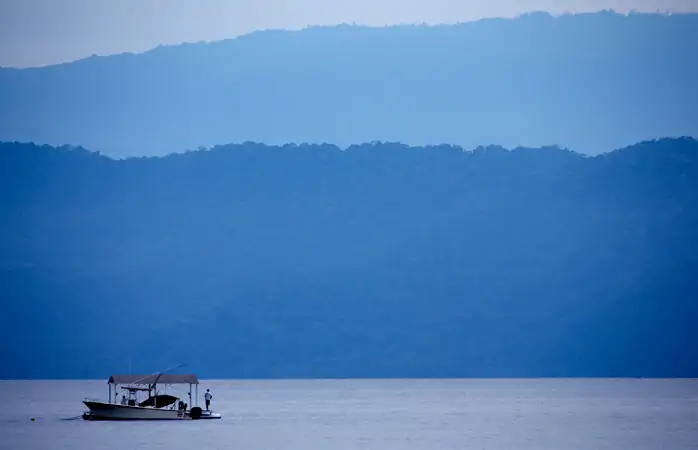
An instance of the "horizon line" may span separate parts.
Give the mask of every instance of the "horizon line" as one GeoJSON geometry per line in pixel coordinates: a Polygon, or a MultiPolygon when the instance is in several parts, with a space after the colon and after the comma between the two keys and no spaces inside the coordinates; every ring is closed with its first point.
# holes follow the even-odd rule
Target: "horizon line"
{"type": "MultiPolygon", "coordinates": [[[[698,375],[688,376],[629,376],[625,375],[613,376],[533,376],[529,377],[523,376],[462,377],[464,376],[444,377],[342,377],[261,377],[238,378],[202,377],[196,376],[199,380],[214,381],[240,381],[244,382],[251,381],[485,381],[498,380],[505,381],[522,380],[526,381],[539,380],[573,380],[577,381],[584,380],[647,380],[651,381],[666,380],[698,380],[698,375]]],[[[78,377],[50,378],[0,378],[0,382],[23,381],[93,381],[108,382],[109,378],[82,378],[78,377]]]]}

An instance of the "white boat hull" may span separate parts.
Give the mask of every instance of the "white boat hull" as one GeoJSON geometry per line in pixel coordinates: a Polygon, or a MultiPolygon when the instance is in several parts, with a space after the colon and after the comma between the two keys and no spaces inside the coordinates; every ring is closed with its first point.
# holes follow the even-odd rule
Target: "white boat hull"
{"type": "Polygon", "coordinates": [[[189,419],[188,414],[184,411],[180,411],[176,409],[169,409],[148,407],[132,406],[108,403],[90,400],[82,402],[91,410],[83,418],[93,420],[176,420],[189,419]]]}

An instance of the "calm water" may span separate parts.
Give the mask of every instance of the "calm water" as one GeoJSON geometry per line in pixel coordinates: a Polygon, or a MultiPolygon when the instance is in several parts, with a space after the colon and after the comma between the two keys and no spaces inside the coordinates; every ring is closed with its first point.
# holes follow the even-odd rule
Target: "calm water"
{"type": "Polygon", "coordinates": [[[481,449],[514,450],[665,449],[669,450],[698,449],[698,380],[380,380],[204,381],[199,395],[202,402],[205,388],[210,387],[214,396],[213,409],[223,414],[223,419],[214,421],[154,422],[89,422],[81,420],[59,420],[82,413],[82,397],[107,398],[107,387],[105,381],[0,381],[0,449],[230,449],[245,450],[268,449],[401,449],[481,449]]]}

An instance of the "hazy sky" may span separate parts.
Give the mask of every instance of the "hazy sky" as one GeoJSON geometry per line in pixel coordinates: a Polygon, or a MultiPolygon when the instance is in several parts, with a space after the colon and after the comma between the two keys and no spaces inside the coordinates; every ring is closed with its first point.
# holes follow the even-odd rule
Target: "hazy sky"
{"type": "Polygon", "coordinates": [[[225,39],[261,29],[274,28],[301,28],[307,25],[350,23],[377,25],[401,23],[450,23],[494,16],[510,17],[529,11],[546,11],[556,13],[613,9],[619,12],[635,11],[698,11],[698,0],[0,0],[0,66],[35,66],[74,60],[94,54],[101,55],[124,52],[139,52],[164,44],[225,39]]]}

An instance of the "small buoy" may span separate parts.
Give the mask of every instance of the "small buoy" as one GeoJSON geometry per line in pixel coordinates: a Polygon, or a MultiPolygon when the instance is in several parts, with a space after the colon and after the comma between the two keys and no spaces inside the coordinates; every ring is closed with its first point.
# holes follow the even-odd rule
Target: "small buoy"
{"type": "Polygon", "coordinates": [[[31,421],[35,421],[35,418],[33,417],[32,416],[31,421]]]}

